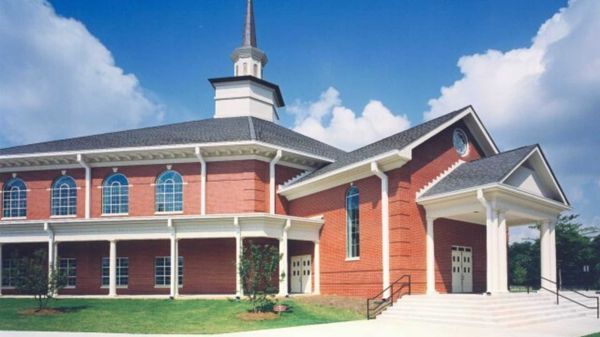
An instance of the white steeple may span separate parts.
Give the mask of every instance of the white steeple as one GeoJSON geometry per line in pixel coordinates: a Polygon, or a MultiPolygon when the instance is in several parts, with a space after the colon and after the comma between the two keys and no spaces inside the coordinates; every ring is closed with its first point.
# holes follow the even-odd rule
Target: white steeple
{"type": "Polygon", "coordinates": [[[239,48],[235,49],[231,56],[232,60],[234,63],[234,76],[245,76],[250,75],[258,78],[262,78],[263,67],[267,64],[267,57],[265,53],[257,47],[256,36],[256,32],[252,0],[247,0],[247,4],[245,21],[243,33],[242,44],[239,48]]]}
{"type": "Polygon", "coordinates": [[[267,62],[266,54],[256,46],[256,33],[252,0],[247,0],[246,15],[243,34],[242,45],[232,53],[231,58],[234,63],[234,76],[230,77],[209,79],[215,90],[215,118],[222,118],[250,116],[274,122],[278,119],[277,108],[284,106],[283,98],[278,86],[262,79],[263,69],[267,62]]]}

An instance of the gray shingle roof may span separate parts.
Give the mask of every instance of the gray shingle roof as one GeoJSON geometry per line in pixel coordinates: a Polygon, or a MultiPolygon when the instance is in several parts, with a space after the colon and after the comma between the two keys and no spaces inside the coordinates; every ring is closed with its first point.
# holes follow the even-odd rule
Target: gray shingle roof
{"type": "Polygon", "coordinates": [[[129,130],[32,144],[0,149],[0,155],[11,155],[53,152],[83,151],[88,150],[168,145],[223,142],[255,140],[332,159],[336,159],[347,153],[341,150],[273,123],[252,117],[234,117],[228,118],[209,119],[152,127],[129,130]]]}
{"type": "Polygon", "coordinates": [[[529,145],[470,162],[465,163],[459,166],[453,171],[424,193],[421,197],[426,197],[474,187],[499,182],[513,169],[530,153],[539,145],[529,145]]]}
{"type": "Polygon", "coordinates": [[[396,149],[400,150],[426,134],[471,107],[466,107],[408,129],[345,154],[333,163],[327,165],[311,173],[296,181],[292,185],[301,182],[352,164],[390,151],[396,149]]]}

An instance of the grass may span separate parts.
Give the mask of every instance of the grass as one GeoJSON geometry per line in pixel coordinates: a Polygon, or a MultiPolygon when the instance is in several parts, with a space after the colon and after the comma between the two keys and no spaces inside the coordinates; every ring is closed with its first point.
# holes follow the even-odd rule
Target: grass
{"type": "Polygon", "coordinates": [[[596,333],[584,336],[582,337],[600,337],[600,332],[596,333]]]}
{"type": "MultiPolygon", "coordinates": [[[[289,306],[292,312],[284,313],[277,319],[268,321],[241,321],[237,316],[247,311],[249,307],[247,303],[227,300],[180,300],[176,301],[166,300],[119,299],[115,300],[105,299],[59,299],[51,302],[51,307],[65,312],[57,315],[34,316],[21,313],[36,306],[32,299],[15,299],[5,298],[0,300],[0,330],[61,331],[132,333],[161,333],[165,334],[220,333],[285,327],[363,319],[359,311],[345,303],[345,307],[335,304],[345,301],[335,300],[286,299],[280,302],[289,306]]],[[[356,300],[348,299],[351,303],[356,300]]]]}

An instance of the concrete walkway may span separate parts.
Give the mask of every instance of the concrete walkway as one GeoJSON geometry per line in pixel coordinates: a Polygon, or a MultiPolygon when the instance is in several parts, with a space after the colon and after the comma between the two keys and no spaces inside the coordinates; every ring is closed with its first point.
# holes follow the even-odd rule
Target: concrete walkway
{"type": "MultiPolygon", "coordinates": [[[[215,335],[209,336],[244,337],[248,336],[257,337],[322,337],[342,336],[399,337],[466,337],[470,336],[501,337],[579,337],[600,331],[600,320],[589,318],[569,320],[559,322],[533,325],[523,328],[496,328],[492,330],[488,328],[476,328],[451,325],[395,321],[356,321],[340,323],[313,325],[297,327],[215,335]]],[[[131,336],[144,337],[189,337],[192,335],[142,335],[120,334],[85,333],[45,332],[0,332],[0,337],[119,337],[127,337],[131,336]]]]}

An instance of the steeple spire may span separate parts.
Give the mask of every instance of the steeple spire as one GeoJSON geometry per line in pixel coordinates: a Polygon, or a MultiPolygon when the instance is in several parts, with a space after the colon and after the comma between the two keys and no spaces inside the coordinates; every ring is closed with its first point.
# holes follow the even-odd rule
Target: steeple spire
{"type": "Polygon", "coordinates": [[[232,53],[231,58],[234,63],[234,76],[253,76],[258,78],[262,78],[264,66],[267,64],[267,57],[265,53],[257,47],[255,22],[253,4],[253,0],[247,0],[246,14],[244,23],[244,27],[242,41],[242,45],[232,53]]]}
{"type": "Polygon", "coordinates": [[[251,0],[247,0],[246,16],[245,21],[243,36],[242,43],[242,47],[257,47],[256,36],[255,22],[254,18],[253,1],[251,0]]]}

